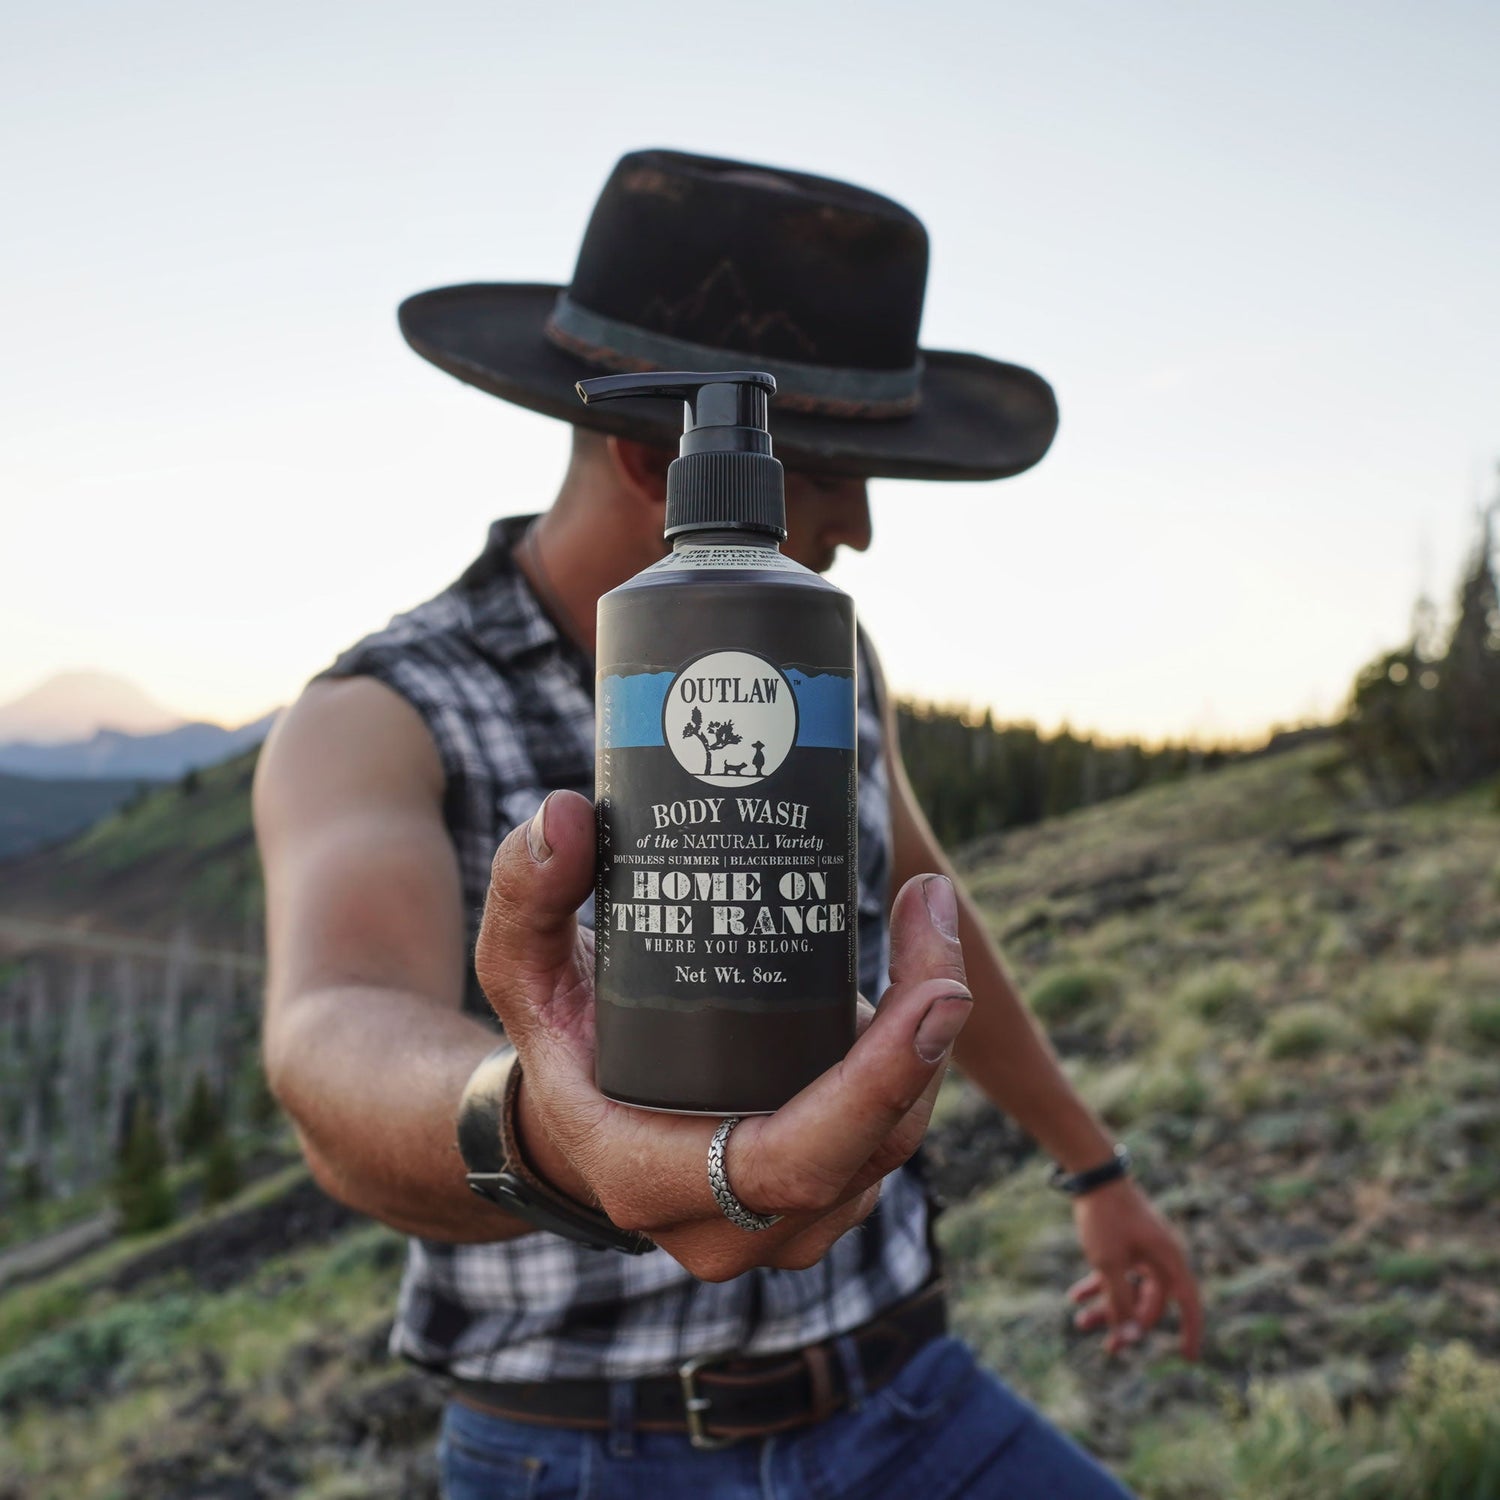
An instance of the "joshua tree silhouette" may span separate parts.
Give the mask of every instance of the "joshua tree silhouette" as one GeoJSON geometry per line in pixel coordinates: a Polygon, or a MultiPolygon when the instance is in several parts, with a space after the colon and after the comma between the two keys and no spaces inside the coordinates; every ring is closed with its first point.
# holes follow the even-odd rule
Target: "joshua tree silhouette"
{"type": "Polygon", "coordinates": [[[694,707],[688,720],[683,726],[682,738],[697,738],[705,750],[705,766],[704,775],[712,774],[712,752],[741,742],[741,738],[735,731],[733,721],[710,721],[705,735],[701,709],[694,707]]]}

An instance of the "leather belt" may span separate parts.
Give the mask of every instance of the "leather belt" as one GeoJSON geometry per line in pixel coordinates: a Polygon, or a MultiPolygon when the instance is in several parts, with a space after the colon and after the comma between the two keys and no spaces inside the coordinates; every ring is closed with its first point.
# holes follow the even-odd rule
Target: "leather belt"
{"type": "MultiPolygon", "coordinates": [[[[688,1359],[674,1375],[635,1379],[635,1429],[645,1431],[686,1433],[695,1448],[718,1448],[740,1439],[767,1436],[824,1420],[850,1402],[849,1381],[835,1338],[780,1354],[756,1357],[709,1355],[688,1359]]],[[[602,1379],[504,1383],[455,1379],[453,1397],[478,1410],[521,1422],[606,1431],[611,1427],[611,1382],[602,1379]]],[[[849,1333],[867,1392],[887,1383],[919,1348],[947,1331],[944,1282],[935,1278],[914,1295],[849,1333]]]]}

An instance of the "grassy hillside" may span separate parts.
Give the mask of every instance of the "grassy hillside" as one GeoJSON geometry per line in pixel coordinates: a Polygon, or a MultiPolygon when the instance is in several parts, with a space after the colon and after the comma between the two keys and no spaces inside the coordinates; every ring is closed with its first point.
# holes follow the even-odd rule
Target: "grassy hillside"
{"type": "MultiPolygon", "coordinates": [[[[1142,1176],[1182,1226],[1205,1284],[1210,1324],[1201,1366],[1177,1363],[1165,1330],[1144,1351],[1112,1362],[1070,1329],[1063,1289],[1083,1269],[1063,1203],[1041,1185],[1043,1165],[1005,1122],[955,1080],[944,1092],[932,1142],[951,1207],[942,1220],[960,1326],[994,1368],[1105,1456],[1150,1500],[1483,1500],[1500,1495],[1500,844],[1494,788],[1393,812],[1366,809],[1313,747],[1145,792],[969,847],[961,861],[987,916],[1080,1085],[1135,1151],[1142,1176]]],[[[0,1496],[432,1495],[436,1387],[382,1353],[399,1270],[399,1238],[378,1227],[342,1221],[294,1171],[139,1245],[112,1245],[50,1277],[0,1294],[0,1496]]],[[[99,862],[129,846],[166,871],[172,838],[124,819],[93,834],[99,862]]],[[[183,796],[181,816],[207,850],[229,825],[232,777],[216,822],[183,796]]]]}
{"type": "Polygon", "coordinates": [[[226,947],[257,948],[263,911],[259,868],[250,821],[249,792],[258,750],[252,750],[214,767],[197,772],[117,809],[65,844],[0,865],[0,916],[165,939],[186,925],[200,941],[226,947]]]}
{"type": "Polygon", "coordinates": [[[146,784],[128,779],[50,779],[0,773],[0,861],[14,858],[30,850],[65,839],[92,824],[142,790],[146,784]]]}
{"type": "Polygon", "coordinates": [[[997,1368],[1120,1465],[1146,1495],[1170,1499],[1500,1495],[1500,1426],[1452,1393],[1499,1390],[1500,1323],[1500,1209],[1500,818],[1492,788],[1396,812],[1363,811],[1328,774],[1325,752],[1316,749],[1241,766],[1007,836],[966,851],[965,871],[1025,987],[1086,1094],[1132,1145],[1147,1180],[1183,1225],[1209,1293],[1210,1335],[1201,1369],[1173,1366],[1165,1334],[1144,1357],[1112,1365],[1069,1333],[1058,1291],[1080,1267],[1065,1214],[1029,1170],[1000,1178],[952,1212],[944,1226],[959,1290],[960,1322],[997,1368]],[[1449,1450],[1462,1463],[1476,1421],[1487,1431],[1489,1478],[1442,1489],[1426,1468],[1449,1450]],[[1437,1366],[1411,1362],[1414,1349],[1463,1343],[1437,1366]],[[1356,1485],[1346,1471],[1368,1459],[1356,1485]]]}

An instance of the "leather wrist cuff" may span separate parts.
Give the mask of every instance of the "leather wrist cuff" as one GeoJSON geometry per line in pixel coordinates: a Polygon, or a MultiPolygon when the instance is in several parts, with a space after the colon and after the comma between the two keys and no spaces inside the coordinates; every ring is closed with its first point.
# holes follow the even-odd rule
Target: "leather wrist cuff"
{"type": "Polygon", "coordinates": [[[478,1064],[465,1087],[457,1115],[458,1148],[467,1168],[466,1179],[471,1190],[513,1215],[543,1229],[600,1250],[612,1249],[631,1254],[642,1254],[656,1247],[645,1235],[620,1230],[603,1212],[558,1191],[536,1174],[520,1150],[517,1126],[517,1100],[522,1068],[515,1049],[508,1043],[496,1048],[478,1064]]]}
{"type": "Polygon", "coordinates": [[[1049,1186],[1075,1199],[1130,1174],[1131,1158],[1127,1148],[1121,1144],[1114,1147],[1113,1155],[1105,1162],[1079,1172],[1068,1174],[1059,1166],[1054,1166],[1048,1178],[1049,1186]]]}

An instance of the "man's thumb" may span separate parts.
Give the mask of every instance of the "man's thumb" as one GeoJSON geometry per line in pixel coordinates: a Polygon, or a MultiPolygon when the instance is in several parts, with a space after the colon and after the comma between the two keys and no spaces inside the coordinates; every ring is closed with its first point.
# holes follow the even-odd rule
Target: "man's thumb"
{"type": "Polygon", "coordinates": [[[555,791],[549,794],[530,821],[512,830],[496,852],[475,955],[477,977],[503,1023],[513,1035],[526,1031],[538,1006],[547,1000],[560,972],[575,962],[576,911],[592,885],[595,853],[595,825],[592,804],[577,792],[555,791]]]}

